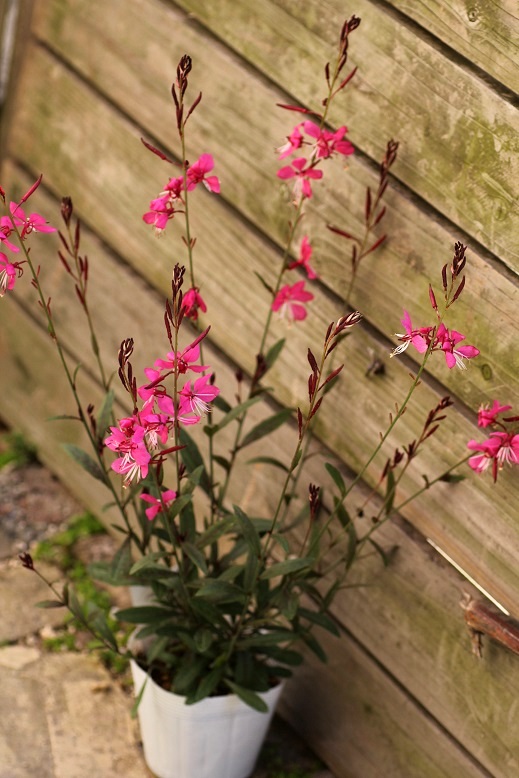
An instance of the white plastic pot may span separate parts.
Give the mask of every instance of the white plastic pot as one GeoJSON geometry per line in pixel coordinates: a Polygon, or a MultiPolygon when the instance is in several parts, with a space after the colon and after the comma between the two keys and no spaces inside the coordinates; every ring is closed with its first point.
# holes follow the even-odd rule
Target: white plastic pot
{"type": "Polygon", "coordinates": [[[245,704],[234,694],[207,698],[192,705],[185,705],[185,698],[165,690],[155,683],[133,659],[131,665],[136,697],[146,681],[146,685],[138,709],[138,714],[146,764],[158,778],[248,778],[253,771],[262,744],[266,734],[282,689],[282,683],[260,695],[269,707],[268,713],[259,713],[245,704]]]}

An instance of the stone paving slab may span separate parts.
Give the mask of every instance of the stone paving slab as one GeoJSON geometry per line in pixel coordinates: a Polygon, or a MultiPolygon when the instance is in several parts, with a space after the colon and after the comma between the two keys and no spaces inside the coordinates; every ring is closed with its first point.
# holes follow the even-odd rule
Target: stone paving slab
{"type": "MultiPolygon", "coordinates": [[[[1,609],[0,626],[0,644],[18,640],[28,635],[36,633],[46,626],[57,626],[63,623],[67,612],[63,609],[44,609],[36,607],[37,602],[44,600],[52,599],[52,594],[44,582],[32,571],[25,569],[17,560],[11,565],[5,563],[0,565],[0,605],[1,609]]],[[[38,568],[49,580],[56,581],[57,577],[56,568],[38,562],[38,568]]]]}
{"type": "Polygon", "coordinates": [[[139,740],[138,724],[130,718],[131,698],[126,695],[94,657],[71,653],[45,654],[33,648],[8,646],[0,649],[0,778],[110,778],[146,778],[151,775],[144,762],[139,740]]]}

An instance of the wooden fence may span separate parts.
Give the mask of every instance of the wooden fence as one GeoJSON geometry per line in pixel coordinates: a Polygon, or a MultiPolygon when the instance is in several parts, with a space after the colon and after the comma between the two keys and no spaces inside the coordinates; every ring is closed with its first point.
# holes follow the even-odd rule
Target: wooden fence
{"type": "MultiPolygon", "coordinates": [[[[191,119],[188,154],[213,153],[222,183],[222,196],[203,195],[194,219],[211,329],[211,358],[220,382],[233,389],[231,358],[250,375],[267,297],[254,272],[272,281],[279,266],[287,218],[286,193],[278,185],[275,149],[290,131],[294,117],[275,105],[293,102],[316,109],[323,94],[323,64],[333,57],[343,19],[355,13],[363,22],[351,38],[350,62],[359,72],[331,109],[331,124],[346,124],[356,151],[344,169],[330,173],[305,218],[320,279],[311,317],[289,330],[277,322],[275,337],[288,336],[284,357],[270,378],[277,402],[294,407],[304,399],[307,346],[317,349],[326,325],[342,313],[351,273],[348,243],[324,228],[329,222],[354,233],[362,231],[365,188],[377,186],[377,166],[391,137],[401,144],[386,198],[385,245],[365,260],[349,302],[364,313],[366,322],[345,341],[346,371],[335,400],[324,405],[317,432],[346,472],[355,472],[387,423],[388,412],[408,389],[412,356],[388,360],[404,307],[417,321],[430,319],[428,283],[439,286],[441,266],[451,259],[455,240],[468,244],[467,287],[454,310],[455,322],[482,353],[466,371],[448,371],[442,359],[435,359],[385,456],[420,434],[424,412],[448,392],[456,399],[454,408],[402,487],[401,500],[465,454],[467,440],[478,435],[475,410],[496,397],[519,408],[518,304],[519,245],[517,108],[519,17],[515,0],[355,0],[256,0],[24,0],[4,3],[3,20],[18,6],[18,28],[8,99],[2,114],[2,186],[17,196],[43,171],[37,206],[55,224],[61,195],[71,195],[83,225],[83,247],[91,262],[90,303],[101,323],[100,350],[115,365],[119,342],[130,335],[136,339],[138,369],[155,358],[164,298],[169,293],[172,259],[181,254],[174,237],[157,240],[141,217],[164,180],[164,164],[143,148],[140,135],[172,154],[177,153],[170,87],[181,54],[192,56],[191,94],[203,90],[203,102],[191,119]],[[383,363],[383,373],[369,372],[375,358],[383,363]]],[[[463,592],[482,597],[426,540],[431,540],[509,611],[519,618],[519,515],[516,472],[502,471],[495,486],[489,474],[474,476],[465,465],[463,483],[436,485],[380,531],[379,543],[399,550],[384,570],[378,557],[367,558],[356,577],[368,585],[346,590],[333,611],[344,637],[324,639],[330,661],[324,666],[311,658],[286,691],[282,711],[340,778],[481,778],[519,775],[519,656],[487,641],[482,660],[474,658],[460,603],[463,592]]],[[[37,312],[33,291],[25,279],[0,302],[0,415],[38,444],[41,456],[86,505],[100,512],[107,497],[64,454],[57,441],[82,441],[73,423],[42,421],[71,407],[51,342],[37,312]]],[[[36,237],[33,250],[52,298],[54,316],[70,356],[84,365],[79,377],[84,396],[99,401],[88,340],[64,272],[55,257],[57,241],[36,237]]],[[[271,469],[259,464],[241,491],[256,504],[272,500],[271,469]]],[[[285,432],[272,443],[279,456],[288,456],[294,443],[285,432]]]]}

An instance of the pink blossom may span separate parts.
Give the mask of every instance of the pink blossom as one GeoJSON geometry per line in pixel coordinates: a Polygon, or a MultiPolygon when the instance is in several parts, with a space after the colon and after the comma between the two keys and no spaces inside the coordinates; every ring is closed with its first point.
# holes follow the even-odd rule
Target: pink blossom
{"type": "Polygon", "coordinates": [[[164,198],[158,198],[158,200],[151,201],[150,206],[151,210],[143,215],[143,221],[147,224],[154,226],[158,234],[162,233],[166,227],[169,220],[174,218],[174,217],[177,212],[166,200],[166,203],[162,202],[164,198]],[[163,204],[159,203],[160,200],[163,204]]]}
{"type": "Polygon", "coordinates": [[[301,147],[303,142],[303,136],[299,128],[303,125],[297,125],[292,131],[292,133],[287,138],[287,143],[277,149],[277,153],[279,154],[278,159],[283,159],[301,147]]]}
{"type": "Polygon", "coordinates": [[[21,276],[23,272],[21,265],[22,264],[17,262],[11,263],[8,258],[4,253],[0,252],[0,297],[3,297],[7,291],[13,289],[17,278],[21,276]]]}
{"type": "Polygon", "coordinates": [[[10,202],[10,210],[12,218],[17,227],[21,228],[21,236],[22,240],[29,234],[34,231],[35,232],[51,233],[56,231],[56,229],[47,223],[43,216],[37,213],[32,213],[26,217],[22,208],[14,202],[10,202]]]}
{"type": "Polygon", "coordinates": [[[8,239],[14,230],[13,225],[11,218],[7,216],[0,217],[0,242],[2,242],[4,247],[14,253],[19,253],[20,247],[10,242],[8,239]]]}
{"type": "Polygon", "coordinates": [[[470,345],[462,346],[457,346],[461,341],[465,339],[465,336],[454,330],[449,330],[441,323],[436,334],[434,349],[440,348],[444,352],[447,366],[451,369],[455,366],[463,369],[467,368],[463,360],[473,358],[479,355],[479,350],[475,347],[470,345]]]}
{"type": "Polygon", "coordinates": [[[111,466],[114,471],[125,476],[124,487],[128,486],[134,478],[139,479],[146,477],[151,456],[148,451],[144,442],[145,428],[139,424],[138,419],[134,416],[120,420],[118,427],[111,427],[111,434],[104,441],[106,446],[112,450],[123,455],[114,461],[111,466]]]}
{"type": "Polygon", "coordinates": [[[164,413],[160,414],[149,412],[148,407],[145,405],[140,415],[145,429],[145,438],[150,449],[157,449],[159,445],[159,441],[164,445],[167,443],[172,422],[170,419],[171,414],[164,413]]]}
{"type": "Polygon", "coordinates": [[[198,311],[201,310],[204,314],[207,310],[207,307],[199,292],[198,286],[190,289],[183,295],[182,302],[182,307],[184,310],[184,315],[195,322],[198,318],[198,311]]]}
{"type": "Polygon", "coordinates": [[[489,438],[481,443],[474,440],[469,441],[467,445],[468,449],[481,452],[469,458],[469,465],[476,473],[483,473],[491,464],[494,482],[497,480],[498,471],[502,469],[505,464],[515,465],[519,464],[519,434],[508,433],[504,432],[492,432],[489,438]]]}
{"type": "Polygon", "coordinates": [[[219,388],[208,383],[211,377],[207,374],[198,378],[192,382],[188,381],[179,393],[180,399],[179,415],[181,416],[186,413],[191,413],[198,417],[202,416],[210,411],[210,404],[220,392],[219,388]]]}
{"type": "Polygon", "coordinates": [[[295,177],[295,181],[293,193],[294,197],[294,202],[299,203],[302,198],[312,198],[311,179],[317,180],[322,178],[323,172],[315,168],[312,164],[308,164],[304,156],[293,160],[291,165],[284,167],[277,171],[277,176],[283,180],[287,180],[295,177]]]}
{"type": "Polygon", "coordinates": [[[305,319],[307,315],[307,311],[303,304],[313,300],[315,296],[304,288],[305,281],[300,281],[293,285],[286,285],[281,288],[277,294],[272,304],[272,310],[276,312],[279,311],[282,318],[287,313],[291,320],[297,321],[305,319]]]}
{"type": "Polygon", "coordinates": [[[150,383],[138,387],[138,395],[146,402],[146,410],[151,412],[156,402],[160,411],[165,414],[174,418],[175,414],[174,401],[161,383],[163,377],[161,372],[152,368],[145,368],[144,372],[150,383]]]}
{"type": "Polygon", "coordinates": [[[310,244],[307,236],[303,236],[300,248],[299,260],[292,262],[288,265],[288,269],[293,269],[299,267],[303,267],[307,274],[308,278],[312,280],[318,278],[317,274],[310,264],[313,249],[310,244]]]}
{"type": "Polygon", "coordinates": [[[151,521],[160,513],[164,512],[177,497],[177,493],[172,490],[166,490],[161,493],[160,499],[148,494],[141,494],[141,499],[146,502],[150,503],[151,507],[146,509],[145,511],[147,518],[151,521]]]}
{"type": "Polygon", "coordinates": [[[342,139],[348,130],[344,125],[334,132],[319,128],[319,126],[311,121],[304,121],[303,127],[306,134],[315,139],[315,149],[312,155],[318,159],[330,157],[334,153],[338,153],[344,155],[350,155],[354,153],[354,148],[350,142],[342,139]]]}
{"type": "Polygon", "coordinates": [[[202,183],[210,191],[216,193],[220,193],[220,184],[219,179],[215,176],[207,176],[206,174],[214,168],[214,161],[212,155],[206,153],[201,155],[195,163],[188,168],[187,173],[187,189],[190,191],[195,188],[197,184],[202,183]]]}
{"type": "Polygon", "coordinates": [[[199,365],[195,364],[200,359],[200,349],[198,344],[195,345],[191,344],[181,352],[168,352],[166,356],[166,360],[157,359],[154,364],[163,370],[173,370],[178,372],[178,374],[184,374],[189,370],[199,373],[206,371],[210,367],[206,365],[199,365]]]}
{"type": "Polygon", "coordinates": [[[430,343],[430,337],[433,327],[429,327],[413,329],[411,319],[408,312],[404,309],[404,315],[401,321],[406,333],[400,334],[396,333],[396,337],[403,342],[390,353],[392,357],[406,350],[411,343],[419,353],[425,353],[430,343]]]}
{"type": "Polygon", "coordinates": [[[478,426],[483,427],[487,427],[496,423],[498,415],[512,409],[512,405],[499,405],[499,401],[494,400],[491,408],[487,406],[482,406],[478,412],[478,426]]]}

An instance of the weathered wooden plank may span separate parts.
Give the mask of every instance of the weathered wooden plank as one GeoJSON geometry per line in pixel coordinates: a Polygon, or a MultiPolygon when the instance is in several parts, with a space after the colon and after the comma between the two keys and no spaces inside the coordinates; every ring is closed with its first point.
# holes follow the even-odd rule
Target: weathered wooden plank
{"type": "Polygon", "coordinates": [[[519,57],[519,13],[515,0],[487,0],[481,3],[467,3],[462,0],[422,0],[418,3],[414,0],[387,0],[390,4],[408,16],[473,63],[516,93],[519,92],[519,75],[517,64],[519,57]]]}
{"type": "MultiPolygon", "coordinates": [[[[141,207],[133,195],[161,168],[160,163],[139,147],[132,126],[95,98],[81,83],[63,71],[63,66],[36,52],[30,63],[44,68],[55,100],[42,100],[48,118],[54,117],[46,127],[52,143],[36,151],[31,141],[38,129],[29,121],[36,112],[39,98],[36,92],[30,111],[22,106],[17,136],[24,157],[35,170],[48,169],[54,191],[72,191],[75,169],[80,169],[82,184],[77,194],[79,209],[90,216],[105,240],[122,251],[134,267],[145,274],[153,284],[167,291],[170,249],[165,241],[158,242],[144,232],[142,243],[127,240],[128,230],[140,222],[141,207]],[[91,159],[106,160],[92,170],[91,159]],[[65,120],[67,106],[73,121],[69,124],[65,120]]],[[[446,510],[447,487],[443,486],[421,503],[420,509],[410,508],[405,515],[485,584],[497,598],[514,606],[517,583],[513,538],[515,523],[514,510],[506,496],[506,476],[496,490],[483,480],[458,487],[460,503],[455,520],[457,530],[450,530],[452,519],[446,510]]],[[[226,211],[216,199],[207,196],[203,219],[211,227],[211,246],[199,244],[209,304],[232,314],[232,319],[213,329],[215,341],[251,370],[251,337],[257,342],[262,315],[256,299],[251,297],[250,274],[253,268],[271,278],[278,259],[270,247],[235,219],[226,219],[226,211]],[[236,246],[241,246],[245,263],[236,256],[236,246]],[[232,265],[227,261],[230,256],[237,258],[232,265]]],[[[358,351],[349,357],[349,383],[357,408],[348,430],[339,426],[332,408],[318,430],[332,447],[353,467],[358,467],[367,441],[376,441],[379,429],[384,429],[390,398],[399,399],[408,381],[405,368],[393,361],[384,380],[373,382],[369,395],[364,390],[366,369],[378,344],[363,334],[357,342],[358,351]]],[[[274,379],[285,384],[279,397],[288,404],[300,401],[303,380],[295,381],[301,371],[307,343],[315,345],[317,332],[338,314],[325,295],[316,304],[316,324],[299,329],[287,355],[284,378],[277,373],[274,379]],[[291,376],[291,385],[286,385],[286,376],[291,376]]],[[[450,459],[449,449],[457,438],[461,451],[474,430],[461,416],[456,416],[443,441],[439,437],[422,466],[435,459],[436,467],[450,459]]],[[[408,443],[421,427],[420,415],[415,407],[406,416],[406,429],[394,438],[394,444],[408,443]]],[[[416,489],[422,485],[420,473],[414,473],[412,484],[416,489]]],[[[436,403],[432,392],[424,403],[436,403]]]]}
{"type": "MultiPolygon", "coordinates": [[[[351,140],[375,159],[381,158],[387,137],[397,135],[403,144],[397,176],[444,215],[518,270],[518,193],[512,172],[517,164],[517,132],[519,120],[517,111],[470,72],[450,61],[429,44],[367,0],[357,0],[354,13],[363,20],[356,43],[351,43],[351,64],[360,66],[360,74],[348,92],[348,123],[351,127],[351,140]]],[[[182,0],[179,4],[275,82],[283,85],[289,77],[291,94],[305,105],[314,104],[316,96],[322,94],[322,63],[327,61],[346,12],[341,0],[328,0],[326,7],[290,0],[249,4],[225,0],[206,3],[202,0],[182,0]]],[[[345,113],[336,109],[331,112],[331,121],[341,124],[345,113]]]]}
{"type": "MultiPolygon", "coordinates": [[[[395,525],[385,531],[384,545],[399,544],[400,550],[394,564],[381,574],[380,563],[374,561],[362,575],[369,588],[350,589],[344,602],[339,603],[337,614],[353,633],[359,635],[373,655],[388,668],[399,683],[410,687],[412,695],[446,727],[485,764],[490,764],[496,776],[507,776],[504,766],[513,767],[515,729],[507,726],[518,690],[517,661],[501,651],[491,649],[480,665],[470,654],[470,644],[458,605],[459,583],[455,572],[434,562],[395,525]],[[504,733],[497,744],[488,720],[491,716],[492,725],[504,733]],[[498,696],[501,703],[496,709],[492,701],[498,696]]],[[[342,769],[353,763],[357,772],[339,774],[359,776],[375,775],[376,765],[388,764],[396,777],[404,762],[417,766],[415,776],[449,775],[448,764],[459,766],[459,775],[478,775],[478,771],[470,772],[472,764],[444,735],[442,731],[377,668],[354,648],[352,675],[343,671],[350,663],[350,650],[339,646],[340,654],[331,646],[332,660],[331,669],[335,693],[321,697],[314,713],[319,724],[314,733],[314,746],[320,742],[324,721],[342,721],[346,711],[353,713],[352,739],[345,739],[341,728],[330,728],[322,746],[333,753],[334,765],[342,760],[342,769]],[[342,682],[334,676],[341,667],[342,682]]],[[[48,417],[62,411],[67,392],[60,372],[56,372],[54,348],[46,333],[11,300],[7,298],[0,309],[0,357],[2,361],[2,380],[9,388],[2,408],[7,418],[37,440],[42,456],[86,504],[98,512],[107,499],[94,482],[58,449],[64,432],[69,442],[79,443],[75,426],[53,423],[47,429],[33,425],[31,411],[48,417]],[[44,390],[52,383],[53,392],[44,390]]],[[[311,682],[324,690],[328,682],[328,671],[319,669],[311,682]]],[[[94,395],[96,389],[85,372],[82,385],[86,399],[94,395]]],[[[290,710],[299,705],[299,681],[287,701],[290,710]]],[[[120,291],[129,292],[139,286],[138,279],[125,279],[120,291]]],[[[267,488],[256,470],[255,490],[261,494],[267,488]]],[[[156,295],[148,291],[146,296],[151,310],[156,295]]],[[[307,726],[307,719],[300,717],[299,726],[307,726]]],[[[122,319],[132,319],[129,310],[122,319]]]]}
{"type": "MultiPolygon", "coordinates": [[[[274,108],[276,102],[288,99],[250,74],[227,50],[215,46],[208,50],[205,40],[186,18],[162,6],[156,8],[142,0],[138,5],[112,4],[114,23],[107,32],[103,10],[95,3],[88,7],[77,4],[74,13],[62,15],[61,3],[40,5],[35,24],[39,34],[64,57],[71,57],[72,65],[165,146],[176,148],[170,122],[163,118],[171,115],[171,102],[165,83],[168,57],[172,74],[181,51],[189,50],[195,59],[193,95],[199,87],[204,90],[204,106],[192,116],[193,155],[211,149],[223,174],[223,196],[279,243],[286,228],[287,211],[283,207],[275,177],[277,165],[271,150],[289,130],[288,117],[274,108]],[[170,53],[170,30],[179,42],[177,51],[170,53]],[[236,101],[236,95],[255,95],[253,100],[236,101]],[[168,52],[164,59],[155,57],[160,49],[168,52]],[[145,29],[136,22],[140,13],[145,29]]],[[[389,322],[398,330],[400,313],[395,307],[396,299],[416,317],[430,318],[431,312],[426,291],[429,281],[438,282],[441,263],[449,259],[454,241],[460,237],[437,224],[399,192],[389,193],[386,227],[391,238],[377,257],[367,257],[368,268],[361,270],[353,301],[385,337],[392,334],[389,322]]],[[[460,322],[467,324],[482,353],[477,370],[449,377],[450,388],[473,408],[492,395],[495,386],[510,386],[513,398],[519,372],[519,356],[513,347],[518,290],[512,281],[472,249],[470,279],[464,298],[460,302],[460,322]],[[490,319],[495,323],[494,329],[487,326],[490,319]],[[495,331],[501,332],[496,342],[495,331]]],[[[361,231],[365,186],[375,184],[375,175],[355,157],[350,163],[346,179],[343,170],[332,171],[325,206],[318,193],[306,221],[306,229],[314,239],[314,255],[323,279],[337,295],[346,294],[349,284],[349,254],[344,241],[323,228],[324,220],[356,233],[361,231]]],[[[46,122],[46,133],[60,138],[57,143],[71,166],[78,163],[67,139],[61,137],[64,114],[77,112],[74,81],[58,78],[47,94],[40,86],[27,102],[32,112],[20,115],[21,132],[28,121],[27,140],[17,135],[13,151],[29,156],[29,141],[41,120],[46,122]]],[[[79,125],[89,121],[87,111],[99,110],[94,93],[84,93],[79,125]]],[[[42,60],[37,67],[51,70],[52,63],[42,60]]],[[[443,367],[434,374],[443,381],[443,367]]],[[[34,78],[28,76],[27,90],[34,78]]],[[[127,153],[136,154],[135,147],[127,153]]]]}

